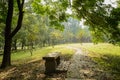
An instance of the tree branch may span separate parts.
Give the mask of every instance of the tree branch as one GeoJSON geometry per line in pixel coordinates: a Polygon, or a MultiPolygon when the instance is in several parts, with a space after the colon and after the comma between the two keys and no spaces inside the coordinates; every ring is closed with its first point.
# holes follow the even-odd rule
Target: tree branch
{"type": "Polygon", "coordinates": [[[20,29],[22,25],[23,16],[24,12],[23,10],[24,0],[22,0],[22,3],[20,3],[20,0],[17,0],[18,10],[19,8],[19,14],[17,24],[16,28],[14,29],[10,36],[13,37],[20,29]]]}

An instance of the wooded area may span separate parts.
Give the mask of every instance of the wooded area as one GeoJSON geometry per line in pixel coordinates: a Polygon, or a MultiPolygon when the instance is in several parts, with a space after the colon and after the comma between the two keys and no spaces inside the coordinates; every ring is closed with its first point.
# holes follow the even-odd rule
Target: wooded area
{"type": "Polygon", "coordinates": [[[115,44],[120,45],[120,28],[119,24],[120,18],[120,10],[119,1],[116,1],[116,3],[117,7],[114,7],[110,4],[104,4],[104,0],[90,0],[92,1],[86,0],[25,0],[27,1],[21,0],[1,0],[0,3],[0,47],[1,55],[3,51],[3,59],[2,63],[1,68],[6,68],[6,67],[11,65],[11,50],[24,49],[28,49],[32,50],[33,49],[37,46],[42,47],[52,45],[54,48],[54,45],[58,44],[78,42],[78,43],[85,42],[92,42],[92,41],[96,43],[99,42],[107,42],[115,44]],[[81,24],[82,19],[84,21],[84,25],[87,25],[85,26],[81,25],[81,24]]]}

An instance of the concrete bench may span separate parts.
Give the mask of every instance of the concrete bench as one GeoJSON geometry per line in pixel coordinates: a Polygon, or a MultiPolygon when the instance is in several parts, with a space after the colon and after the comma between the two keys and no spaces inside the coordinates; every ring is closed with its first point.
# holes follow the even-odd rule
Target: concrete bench
{"type": "Polygon", "coordinates": [[[50,53],[44,57],[43,56],[43,60],[45,60],[45,73],[52,73],[56,71],[56,67],[60,64],[60,54],[62,53],[58,52],[53,52],[55,53],[50,53]]]}

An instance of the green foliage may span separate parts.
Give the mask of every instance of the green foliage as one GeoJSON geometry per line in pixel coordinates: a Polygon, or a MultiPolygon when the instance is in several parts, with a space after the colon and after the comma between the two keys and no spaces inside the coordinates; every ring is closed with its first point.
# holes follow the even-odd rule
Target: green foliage
{"type": "MultiPolygon", "coordinates": [[[[66,12],[67,8],[71,8],[73,12],[72,15],[77,17],[79,20],[84,19],[85,21],[85,23],[84,24],[89,26],[89,28],[91,31],[93,37],[93,42],[97,43],[98,41],[101,42],[108,42],[115,43],[119,44],[120,38],[119,40],[120,29],[118,23],[119,25],[119,8],[114,8],[110,5],[103,4],[104,0],[90,0],[92,1],[86,0],[73,0],[72,6],[71,3],[67,0],[60,0],[62,1],[56,0],[57,1],[49,0],[34,0],[30,1],[31,5],[29,7],[29,8],[32,12],[32,10],[35,11],[31,13],[35,14],[39,14],[39,16],[45,18],[46,15],[47,21],[45,21],[45,25],[53,28],[58,29],[63,31],[65,25],[62,24],[62,22],[66,22],[68,17],[68,14],[66,12]]],[[[73,25],[75,26],[74,23],[73,25]]],[[[76,23],[77,25],[77,22],[76,23]]]]}
{"type": "MultiPolygon", "coordinates": [[[[98,41],[103,42],[110,42],[116,44],[116,43],[119,44],[120,42],[120,37],[119,39],[120,34],[119,19],[120,18],[119,16],[120,10],[118,5],[118,8],[114,8],[110,5],[103,4],[104,0],[73,0],[73,2],[71,3],[69,2],[70,0],[50,0],[29,0],[28,2],[27,0],[25,7],[25,11],[29,12],[32,14],[33,14],[31,17],[34,15],[34,17],[37,13],[39,16],[38,18],[45,18],[44,21],[44,22],[41,20],[38,21],[42,23],[44,23],[39,25],[37,21],[36,20],[38,19],[33,19],[36,21],[32,21],[29,16],[28,18],[30,19],[25,21],[25,26],[31,22],[32,23],[36,26],[40,26],[41,25],[52,27],[59,30],[63,31],[65,27],[64,26],[62,23],[62,22],[66,22],[69,16],[66,12],[69,7],[72,11],[73,11],[71,15],[75,17],[80,20],[84,19],[85,21],[85,23],[84,24],[89,26],[90,31],[91,30],[93,41],[97,43],[98,41]]],[[[17,12],[14,12],[14,14],[13,19],[14,17],[13,24],[15,27],[16,25],[14,25],[16,22],[16,19],[18,18],[14,18],[17,14],[17,12]]],[[[1,2],[0,4],[1,4],[0,10],[3,10],[4,7],[6,11],[6,5],[2,6],[4,3],[1,2]]],[[[17,11],[17,6],[18,5],[14,4],[15,8],[15,11],[17,11]]],[[[36,31],[32,31],[34,35],[35,37],[35,34],[39,34],[37,32],[34,34],[34,32],[36,31]]],[[[77,25],[73,25],[78,23],[77,22],[75,23],[70,26],[75,26],[77,25]]],[[[3,11],[1,11],[0,14],[2,14],[3,11]]],[[[33,24],[31,27],[34,27],[33,24]]],[[[36,28],[32,29],[34,30],[36,28]]],[[[32,37],[33,36],[29,37],[32,38],[32,37]]],[[[1,16],[4,17],[6,16],[1,16]]],[[[4,19],[6,18],[1,18],[4,19]]],[[[41,31],[42,33],[42,28],[41,31]]],[[[43,37],[42,34],[41,36],[43,37]]],[[[38,37],[37,35],[36,37],[38,37]]],[[[5,13],[6,15],[6,12],[5,13]]],[[[72,33],[71,34],[72,36],[72,33]]],[[[74,33],[73,34],[74,36],[74,33]]]]}
{"type": "Polygon", "coordinates": [[[55,30],[51,32],[50,35],[51,40],[52,44],[53,45],[54,45],[60,42],[61,39],[62,41],[62,33],[60,32],[61,31],[55,30]]]}
{"type": "Polygon", "coordinates": [[[120,40],[119,35],[120,37],[120,29],[119,24],[120,18],[119,13],[120,15],[120,8],[117,8],[112,10],[109,18],[107,18],[108,27],[107,32],[108,32],[110,36],[109,35],[110,42],[116,44],[117,42],[118,44],[120,40]]]}
{"type": "Polygon", "coordinates": [[[0,24],[3,23],[5,24],[7,12],[7,1],[0,1],[0,24]]]}
{"type": "MultiPolygon", "coordinates": [[[[119,25],[120,19],[120,10],[119,6],[116,8],[114,8],[110,5],[103,4],[104,0],[71,0],[74,2],[70,3],[69,0],[28,0],[25,5],[24,11],[25,9],[25,14],[23,24],[21,29],[14,38],[13,40],[16,40],[17,38],[17,46],[19,46],[20,47],[23,43],[25,47],[26,46],[30,46],[39,45],[37,44],[44,46],[52,44],[52,42],[50,41],[55,40],[57,45],[57,43],[72,42],[87,42],[91,41],[91,37],[90,33],[91,32],[93,40],[93,42],[97,43],[98,41],[101,42],[108,42],[116,44],[120,44],[120,23],[119,25]],[[66,12],[69,7],[72,11],[73,11],[71,15],[71,16],[76,18],[76,16],[78,20],[72,18],[68,18],[70,15],[66,12]],[[79,20],[84,20],[84,24],[89,26],[89,28],[85,27],[86,28],[81,28],[79,20]],[[52,29],[54,28],[63,31],[63,33],[62,33],[59,31],[52,29]],[[89,29],[90,30],[92,31],[89,32],[89,29]],[[29,44],[32,43],[32,45],[29,44]]],[[[7,2],[0,2],[0,46],[3,46],[4,38],[3,40],[4,34],[3,36],[4,30],[3,32],[4,29],[7,11],[7,2]]],[[[15,0],[14,9],[14,11],[12,25],[13,26],[11,31],[17,26],[15,25],[18,18],[15,16],[18,16],[18,10],[17,5],[15,0]]]]}
{"type": "Polygon", "coordinates": [[[43,5],[40,1],[42,0],[34,0],[32,4],[33,8],[34,6],[33,11],[34,11],[38,14],[42,14],[42,15],[46,13],[47,8],[48,7],[44,6],[43,5]]]}
{"type": "Polygon", "coordinates": [[[89,26],[91,31],[92,31],[92,35],[94,39],[92,40],[95,42],[101,41],[105,41],[116,44],[119,44],[120,40],[120,38],[117,36],[120,36],[120,30],[119,25],[118,25],[120,20],[119,17],[120,10],[118,6],[118,8],[114,8],[110,5],[103,4],[104,0],[91,0],[93,1],[86,0],[82,1],[84,0],[78,1],[80,0],[74,0],[73,3],[73,8],[78,19],[85,19],[85,24],[89,26]]]}
{"type": "Polygon", "coordinates": [[[67,8],[68,4],[68,0],[60,1],[45,0],[41,1],[40,0],[38,1],[39,0],[34,0],[32,4],[32,7],[35,12],[35,13],[43,15],[47,15],[49,19],[49,26],[54,27],[56,29],[58,29],[63,30],[64,28],[62,24],[60,23],[64,21],[65,21],[67,16],[65,12],[67,8]]]}
{"type": "Polygon", "coordinates": [[[6,20],[7,10],[7,1],[3,1],[5,0],[1,1],[0,2],[0,48],[3,48],[4,44],[4,29],[6,20]]]}

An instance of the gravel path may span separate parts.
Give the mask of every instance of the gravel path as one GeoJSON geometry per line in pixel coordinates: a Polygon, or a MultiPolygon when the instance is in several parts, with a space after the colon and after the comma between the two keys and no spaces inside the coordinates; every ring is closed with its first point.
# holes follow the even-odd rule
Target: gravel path
{"type": "Polygon", "coordinates": [[[79,78],[77,79],[81,78],[79,73],[81,65],[80,66],[81,63],[80,58],[81,60],[81,55],[83,55],[82,51],[81,50],[77,48],[72,48],[76,50],[76,52],[73,56],[70,62],[71,64],[69,66],[67,74],[67,77],[74,78],[79,78]]]}
{"type": "Polygon", "coordinates": [[[87,53],[83,53],[81,49],[73,47],[67,47],[69,48],[77,50],[76,51],[76,53],[75,53],[70,61],[69,68],[68,66],[67,76],[66,80],[112,80],[112,79],[111,75],[106,72],[105,72],[97,67],[97,63],[96,63],[93,61],[92,60],[88,55],[87,57],[88,54],[87,53]]]}

